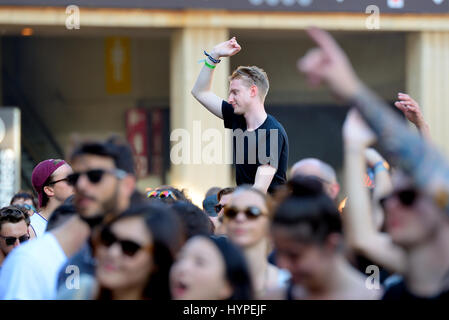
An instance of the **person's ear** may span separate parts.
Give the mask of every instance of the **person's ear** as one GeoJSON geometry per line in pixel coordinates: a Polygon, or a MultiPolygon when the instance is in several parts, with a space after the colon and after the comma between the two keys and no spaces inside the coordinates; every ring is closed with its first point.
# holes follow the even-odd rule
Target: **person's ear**
{"type": "Polygon", "coordinates": [[[335,232],[334,232],[330,234],[329,234],[326,240],[325,245],[325,249],[330,253],[335,253],[338,249],[342,240],[342,239],[341,235],[335,232]]]}
{"type": "Polygon", "coordinates": [[[125,193],[127,197],[130,197],[131,195],[134,191],[136,187],[136,178],[133,176],[128,174],[128,175],[125,176],[122,181],[122,189],[124,193],[125,193]]]}
{"type": "Polygon", "coordinates": [[[331,185],[331,193],[332,199],[336,199],[340,191],[340,185],[337,183],[335,183],[331,185]]]}
{"type": "Polygon", "coordinates": [[[250,88],[250,95],[251,97],[255,97],[258,96],[258,87],[256,85],[252,85],[250,88]]]}
{"type": "Polygon", "coordinates": [[[49,197],[53,197],[55,194],[53,187],[47,186],[46,185],[43,189],[44,193],[49,197]]]}

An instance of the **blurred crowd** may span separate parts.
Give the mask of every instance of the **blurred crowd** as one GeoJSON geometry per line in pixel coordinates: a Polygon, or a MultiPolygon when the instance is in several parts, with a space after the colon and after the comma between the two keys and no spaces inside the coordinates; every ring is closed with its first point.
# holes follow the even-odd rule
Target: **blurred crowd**
{"type": "Polygon", "coordinates": [[[316,299],[347,300],[364,299],[447,299],[449,295],[449,165],[432,142],[429,129],[418,103],[407,94],[399,93],[395,107],[417,128],[412,128],[403,118],[362,83],[355,73],[345,53],[327,32],[313,28],[307,32],[317,46],[299,60],[297,67],[311,86],[326,84],[342,105],[350,106],[342,131],[344,146],[343,181],[339,181],[334,168],[319,158],[300,159],[290,167],[286,181],[269,190],[246,183],[212,188],[205,194],[202,209],[191,202],[187,191],[166,185],[138,192],[133,156],[129,144],[116,137],[101,141],[85,141],[76,146],[66,159],[48,159],[39,163],[32,172],[33,191],[21,191],[12,198],[10,205],[0,209],[0,299],[111,299],[118,300],[133,299],[244,300],[266,299],[287,300],[316,299]]]}

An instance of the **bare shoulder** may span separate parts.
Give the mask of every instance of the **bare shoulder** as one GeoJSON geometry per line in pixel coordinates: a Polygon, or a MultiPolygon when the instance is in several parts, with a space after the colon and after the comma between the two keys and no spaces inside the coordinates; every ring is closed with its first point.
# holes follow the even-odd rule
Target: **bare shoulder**
{"type": "Polygon", "coordinates": [[[285,300],[287,295],[287,293],[286,288],[281,288],[277,287],[279,288],[272,288],[267,290],[258,300],[285,300]]]}

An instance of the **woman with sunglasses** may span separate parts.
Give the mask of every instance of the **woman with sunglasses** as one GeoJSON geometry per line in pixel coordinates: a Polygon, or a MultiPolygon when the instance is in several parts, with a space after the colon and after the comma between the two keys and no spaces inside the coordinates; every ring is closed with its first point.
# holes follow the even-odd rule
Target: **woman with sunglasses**
{"type": "Polygon", "coordinates": [[[173,298],[181,300],[249,300],[253,298],[252,291],[251,278],[247,266],[246,261],[240,249],[230,242],[226,237],[197,235],[188,240],[184,247],[181,250],[170,272],[170,285],[173,298]]]}
{"type": "Polygon", "coordinates": [[[167,300],[171,298],[169,287],[169,271],[175,255],[182,245],[183,235],[181,224],[176,215],[165,204],[153,202],[135,206],[122,214],[114,220],[101,228],[93,237],[94,256],[97,262],[95,283],[88,284],[88,280],[84,279],[83,288],[93,288],[83,297],[78,292],[62,293],[59,298],[66,299],[131,300],[158,299],[167,300]]]}
{"type": "Polygon", "coordinates": [[[292,277],[287,290],[273,292],[273,298],[293,300],[311,299],[316,300],[377,299],[381,296],[379,290],[370,290],[365,286],[366,276],[354,268],[346,259],[343,245],[344,241],[342,233],[340,215],[334,203],[324,191],[322,184],[317,178],[298,176],[288,182],[288,188],[286,192],[277,194],[279,203],[274,213],[271,229],[276,249],[276,260],[278,265],[289,270],[292,277]]]}
{"type": "Polygon", "coordinates": [[[269,238],[270,210],[271,205],[269,196],[249,185],[243,185],[236,188],[231,197],[229,204],[224,208],[224,221],[227,235],[231,241],[242,249],[248,264],[250,271],[254,290],[256,298],[260,298],[269,290],[280,287],[286,284],[289,277],[288,271],[280,269],[268,262],[268,255],[271,250],[271,244],[269,238]]]}

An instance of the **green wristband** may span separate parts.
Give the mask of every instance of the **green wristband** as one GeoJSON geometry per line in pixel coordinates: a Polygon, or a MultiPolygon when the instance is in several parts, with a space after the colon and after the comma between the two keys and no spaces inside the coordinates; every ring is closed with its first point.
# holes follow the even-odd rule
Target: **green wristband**
{"type": "Polygon", "coordinates": [[[204,61],[205,65],[206,66],[212,69],[215,69],[217,67],[208,63],[206,62],[208,61],[204,61]]]}

